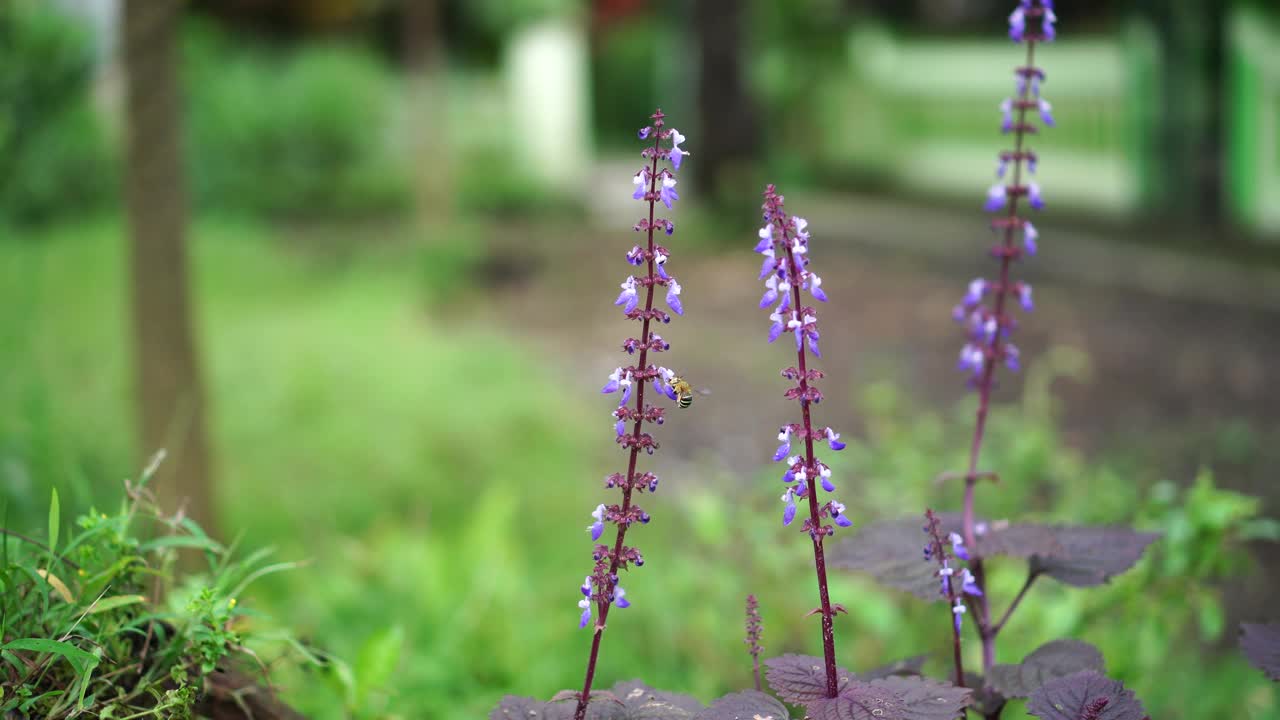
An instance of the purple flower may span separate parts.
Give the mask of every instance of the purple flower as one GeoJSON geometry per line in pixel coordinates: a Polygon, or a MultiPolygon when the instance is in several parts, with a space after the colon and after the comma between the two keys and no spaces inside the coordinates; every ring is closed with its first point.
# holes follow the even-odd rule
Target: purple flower
{"type": "Polygon", "coordinates": [[[636,245],[626,254],[626,261],[630,264],[637,266],[644,264],[645,251],[640,246],[636,245]]]}
{"type": "MultiPolygon", "coordinates": [[[[615,371],[608,376],[609,380],[600,392],[607,394],[615,392],[621,387],[625,387],[629,394],[631,383],[631,374],[619,366],[615,371]]],[[[623,404],[627,401],[624,397],[623,404]]]]}
{"type": "Polygon", "coordinates": [[[1026,27],[1026,21],[1024,9],[1020,4],[1011,14],[1008,19],[1009,25],[1009,36],[1012,41],[1017,42],[1021,42],[1024,38],[1026,27]]]}
{"type": "Polygon", "coordinates": [[[999,108],[1002,114],[1001,128],[1002,132],[1009,132],[1013,127],[1012,100],[1007,98],[1000,103],[999,108]]]}
{"type": "Polygon", "coordinates": [[[789,290],[789,284],[784,281],[780,283],[776,274],[769,277],[765,282],[766,290],[761,299],[759,306],[762,309],[769,306],[778,299],[780,291],[785,292],[789,290]]]}
{"type": "Polygon", "coordinates": [[[627,280],[620,284],[622,291],[615,301],[614,305],[624,305],[624,313],[629,313],[635,309],[638,304],[638,294],[634,276],[628,276],[627,280]]]}
{"type": "Polygon", "coordinates": [[[779,312],[775,312],[770,315],[770,319],[773,321],[769,331],[768,340],[771,344],[779,337],[784,327],[783,317],[779,312]]]}
{"type": "Polygon", "coordinates": [[[816,330],[807,333],[809,350],[817,357],[821,357],[821,353],[818,344],[819,336],[816,330]]]}
{"type": "Polygon", "coordinates": [[[1020,283],[1018,289],[1018,294],[1020,303],[1024,310],[1029,311],[1033,311],[1032,290],[1031,285],[1026,283],[1020,283]]]}
{"type": "Polygon", "coordinates": [[[767,250],[771,250],[773,246],[772,233],[773,226],[770,222],[758,231],[759,241],[755,248],[755,252],[759,253],[763,253],[767,250]]]}
{"type": "Polygon", "coordinates": [[[648,190],[650,172],[648,168],[644,168],[633,177],[633,183],[636,187],[632,195],[633,199],[643,200],[648,190]]]}
{"type": "Polygon", "coordinates": [[[817,274],[809,273],[807,279],[807,284],[810,294],[817,300],[821,302],[827,302],[828,298],[826,294],[820,287],[822,282],[821,278],[817,274]]]}
{"type": "Polygon", "coordinates": [[[762,280],[774,272],[778,265],[773,248],[768,248],[763,253],[764,257],[758,279],[762,280]]]}
{"type": "Polygon", "coordinates": [[[615,586],[613,596],[613,603],[622,609],[628,608],[631,604],[625,597],[626,594],[624,589],[620,586],[615,586]]]}
{"type": "Polygon", "coordinates": [[[797,511],[797,507],[794,501],[795,490],[789,487],[784,493],[781,498],[786,504],[783,516],[783,525],[787,527],[794,519],[797,511]]]}
{"type": "Polygon", "coordinates": [[[1052,2],[1043,2],[1045,11],[1043,18],[1042,33],[1044,41],[1051,42],[1056,39],[1056,30],[1055,25],[1057,21],[1056,15],[1052,8],[1052,2]]]}
{"type": "Polygon", "coordinates": [[[672,208],[672,203],[680,198],[675,189],[677,181],[668,174],[663,176],[662,181],[662,186],[659,194],[659,198],[669,210],[672,208]]]}
{"type": "Polygon", "coordinates": [[[590,621],[592,615],[591,608],[591,604],[589,599],[583,599],[578,602],[578,607],[582,609],[582,612],[580,618],[580,628],[585,628],[590,621]]]}
{"type": "Polygon", "coordinates": [[[644,140],[648,139],[652,130],[652,126],[647,126],[642,128],[637,132],[638,138],[644,140]]]}
{"type": "Polygon", "coordinates": [[[583,584],[580,588],[583,595],[589,598],[591,594],[591,576],[586,576],[583,584]]]}
{"type": "Polygon", "coordinates": [[[596,520],[586,528],[590,532],[593,541],[598,541],[604,530],[604,515],[607,507],[603,504],[599,504],[595,510],[590,514],[596,520]]]}
{"type": "Polygon", "coordinates": [[[1055,122],[1051,112],[1051,104],[1046,100],[1042,98],[1038,100],[1038,108],[1040,116],[1045,125],[1049,127],[1055,127],[1055,122]]]}
{"type": "Polygon", "coordinates": [[[998,159],[996,170],[996,175],[998,179],[1003,179],[1006,173],[1008,164],[1008,159],[1005,155],[1001,154],[998,159]]]}
{"type": "Polygon", "coordinates": [[[1003,350],[1005,364],[1008,369],[1014,372],[1020,371],[1020,354],[1016,346],[1010,343],[1006,343],[1003,350]]]}
{"type": "Polygon", "coordinates": [[[676,280],[671,279],[668,284],[667,294],[665,300],[670,309],[677,315],[683,315],[683,310],[679,297],[682,288],[676,280]]]}
{"type": "Polygon", "coordinates": [[[1032,182],[1027,185],[1029,202],[1030,206],[1037,210],[1042,210],[1044,207],[1044,202],[1042,198],[1039,185],[1034,182],[1032,182]]]}
{"type": "Polygon", "coordinates": [[[957,533],[951,532],[948,537],[953,549],[955,556],[964,560],[969,560],[970,556],[967,550],[964,546],[963,538],[957,533]]]}
{"type": "Polygon", "coordinates": [[[845,449],[846,443],[839,440],[840,434],[836,433],[832,428],[828,427],[824,430],[831,450],[838,451],[845,449]]]}
{"type": "Polygon", "coordinates": [[[846,507],[841,503],[832,500],[830,505],[833,518],[836,524],[843,528],[851,527],[854,523],[845,514],[846,507]]]}
{"type": "Polygon", "coordinates": [[[961,350],[958,365],[958,369],[969,371],[975,375],[979,374],[983,371],[985,364],[985,354],[980,348],[971,343],[967,343],[961,350]]]}
{"type": "Polygon", "coordinates": [[[685,141],[686,137],[677,130],[673,128],[671,129],[672,147],[669,153],[669,160],[674,169],[679,170],[684,157],[690,153],[679,148],[679,144],[685,141]]]}
{"type": "Polygon", "coordinates": [[[826,492],[834,492],[835,488],[834,484],[830,480],[832,472],[828,466],[819,462],[818,464],[819,474],[823,488],[826,492]]]}
{"type": "Polygon", "coordinates": [[[778,439],[781,444],[777,449],[773,457],[774,462],[780,461],[790,453],[790,440],[791,430],[790,426],[782,426],[778,435],[778,439]]]}
{"type": "Polygon", "coordinates": [[[1038,232],[1031,222],[1026,221],[1023,227],[1023,247],[1027,255],[1034,256],[1037,252],[1037,247],[1038,232]]]}
{"type": "Polygon", "coordinates": [[[1007,198],[1006,193],[1006,187],[1002,184],[996,184],[991,187],[988,192],[986,201],[984,205],[984,210],[988,212],[993,212],[1001,209],[1005,206],[1007,198]]]}
{"type": "Polygon", "coordinates": [[[957,598],[956,602],[952,609],[954,620],[954,624],[955,632],[959,633],[961,631],[962,623],[962,617],[966,611],[966,609],[961,599],[957,598]]]}
{"type": "Polygon", "coordinates": [[[981,278],[976,278],[969,283],[968,290],[962,300],[964,307],[969,308],[976,306],[981,302],[987,288],[987,284],[985,280],[981,278]]]}
{"type": "Polygon", "coordinates": [[[976,584],[975,578],[966,567],[962,572],[961,580],[962,584],[962,592],[974,596],[982,596],[983,592],[976,584]]]}

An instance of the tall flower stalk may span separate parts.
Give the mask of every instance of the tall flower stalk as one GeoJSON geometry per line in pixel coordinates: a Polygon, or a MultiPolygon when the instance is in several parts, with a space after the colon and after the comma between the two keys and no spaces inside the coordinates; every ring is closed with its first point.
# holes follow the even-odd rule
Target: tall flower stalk
{"type": "Polygon", "coordinates": [[[665,303],[673,314],[684,314],[680,300],[681,286],[667,271],[670,250],[654,241],[656,230],[671,236],[675,225],[668,219],[656,217],[659,202],[669,210],[677,199],[675,173],[688,153],[679,147],[685,138],[678,130],[665,128],[664,115],[659,108],[651,117],[651,123],[638,131],[639,138],[650,143],[640,152],[646,163],[635,173],[633,198],[646,203],[648,212],[633,228],[646,236],[645,246],[635,245],[626,255],[626,261],[644,273],[628,275],[614,304],[622,306],[625,318],[641,323],[639,337],[627,337],[622,346],[627,355],[639,355],[634,365],[616,367],[601,391],[607,394],[621,392],[621,400],[613,412],[615,441],[629,455],[626,472],[615,472],[604,479],[605,488],[621,490],[621,504],[599,504],[591,514],[592,522],[587,528],[593,543],[593,569],[581,585],[580,626],[586,628],[595,616],[592,642],[583,685],[575,713],[575,720],[585,718],[607,616],[613,606],[624,609],[631,605],[619,580],[619,572],[645,564],[640,550],[624,544],[630,526],[649,522],[650,516],[634,501],[637,495],[656,492],[659,478],[651,472],[640,472],[636,466],[641,452],[651,455],[660,446],[650,433],[643,431],[645,423],[663,424],[664,408],[645,402],[647,384],[655,393],[676,401],[677,395],[670,384],[676,375],[671,370],[650,362],[650,354],[665,353],[671,346],[650,329],[654,323],[668,323],[671,315],[655,306],[655,292],[658,287],[665,288],[665,303]],[[599,543],[608,525],[616,526],[612,544],[599,543]]]}
{"type": "Polygon", "coordinates": [[[785,331],[794,337],[797,364],[782,370],[782,376],[796,384],[785,392],[785,397],[799,402],[801,421],[779,427],[779,445],[773,457],[774,462],[784,462],[787,468],[782,479],[786,487],[781,499],[785,504],[782,524],[791,525],[798,511],[797,500],[806,502],[808,511],[802,526],[812,541],[820,605],[814,612],[821,614],[827,697],[836,697],[839,689],[834,645],[833,614],[844,609],[830,602],[823,544],[825,536],[834,534],[836,528],[823,522],[828,519],[843,528],[853,525],[845,513],[845,506],[833,499],[821,504],[818,497],[818,485],[829,494],[835,491],[830,468],[815,455],[815,444],[825,441],[834,452],[845,448],[839,434],[829,427],[815,427],[810,408],[822,400],[822,393],[813,383],[824,376],[820,370],[808,367],[806,351],[820,358],[816,309],[803,305],[801,291],[805,290],[816,300],[824,302],[828,299],[821,287],[822,279],[809,269],[809,236],[806,219],[788,215],[784,209],[784,199],[772,184],[764,191],[764,227],[760,229],[756,251],[764,256],[760,277],[765,283],[765,292],[759,304],[762,309],[772,308],[769,342],[775,342],[785,331]],[[803,452],[791,454],[794,441],[803,442],[803,452]]]}
{"type": "MultiPolygon", "coordinates": [[[[1044,126],[1054,126],[1050,103],[1040,93],[1046,74],[1034,65],[1036,44],[1053,40],[1056,36],[1053,0],[1022,0],[1009,17],[1009,38],[1026,46],[1025,64],[1015,69],[1015,94],[1001,103],[1002,131],[1013,136],[1014,149],[999,153],[996,174],[999,180],[988,192],[985,211],[997,214],[990,225],[1002,238],[989,253],[1001,263],[997,280],[978,278],[970,282],[968,291],[953,313],[956,320],[964,325],[969,339],[960,354],[960,368],[970,373],[970,385],[977,390],[979,401],[966,474],[963,513],[963,541],[972,546],[983,528],[975,524],[974,505],[977,480],[993,474],[978,471],[996,368],[1002,364],[1014,372],[1020,368],[1019,351],[1009,339],[1018,324],[1008,309],[1012,297],[1028,312],[1033,308],[1031,285],[1012,279],[1012,263],[1037,252],[1038,233],[1032,223],[1018,214],[1020,200],[1024,197],[1034,211],[1045,207],[1039,185],[1032,179],[1039,157],[1028,147],[1027,138],[1039,131],[1027,112],[1035,110],[1044,126]],[[1011,183],[1003,183],[1011,169],[1011,183]]],[[[982,644],[984,676],[988,674],[995,662],[995,639],[1004,622],[992,623],[986,594],[979,594],[970,599],[982,644]]],[[[982,557],[974,557],[969,564],[978,590],[986,588],[982,557]]]]}

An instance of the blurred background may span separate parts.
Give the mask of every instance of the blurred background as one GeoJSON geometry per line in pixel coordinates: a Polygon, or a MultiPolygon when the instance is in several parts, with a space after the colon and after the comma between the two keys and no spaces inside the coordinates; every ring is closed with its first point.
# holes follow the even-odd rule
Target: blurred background
{"type": "MultiPolygon", "coordinates": [[[[689,139],[671,246],[687,313],[665,329],[674,368],[712,393],[666,423],[652,467],[664,481],[635,540],[648,563],[626,583],[633,606],[612,621],[598,676],[603,686],[634,677],[707,700],[750,683],[740,618],[744,595],[760,595],[768,653],[819,651],[808,543],[779,525],[773,435],[794,409],[782,398],[785,349],[767,345],[752,247],[762,184],[775,181],[813,230],[813,255],[832,300],[822,316],[827,399],[818,416],[853,440],[833,466],[855,523],[958,506],[958,489],[931,480],[963,465],[975,406],[953,364],[962,339],[949,314],[970,278],[991,270],[982,201],[1001,147],[998,109],[1023,54],[1005,36],[1010,0],[787,0],[2,0],[0,27],[0,493],[10,526],[39,533],[53,486],[67,515],[112,503],[156,448],[170,451],[157,486],[163,498],[223,537],[311,564],[264,580],[246,603],[353,666],[344,691],[329,672],[276,661],[273,681],[312,718],[477,718],[507,692],[543,696],[580,684],[590,637],[577,629],[577,584],[589,568],[588,511],[606,496],[598,481],[621,463],[601,387],[631,329],[611,304],[641,206],[629,198],[640,152],[634,134],[657,105],[689,139]]],[[[1280,14],[1270,2],[1059,2],[1060,41],[1037,52],[1059,126],[1034,137],[1047,208],[1037,219],[1042,253],[1018,270],[1036,285],[1037,309],[1019,329],[1025,372],[1003,377],[984,463],[1003,478],[979,496],[988,516],[1128,524],[1167,534],[1134,571],[1092,592],[1041,582],[1005,633],[999,659],[1011,663],[1052,635],[1089,639],[1159,719],[1280,716],[1275,688],[1237,655],[1235,623],[1278,618],[1280,411],[1280,14]]],[[[946,613],[841,573],[832,596],[850,609],[836,630],[841,664],[857,671],[929,648],[941,673],[948,639],[946,613]]],[[[998,598],[1010,598],[1023,578],[1013,564],[993,576],[998,598]]]]}

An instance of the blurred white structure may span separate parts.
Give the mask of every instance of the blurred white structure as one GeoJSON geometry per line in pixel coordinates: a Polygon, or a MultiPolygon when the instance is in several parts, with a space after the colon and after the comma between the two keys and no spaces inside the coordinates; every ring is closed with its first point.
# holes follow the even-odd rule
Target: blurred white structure
{"type": "Polygon", "coordinates": [[[503,62],[508,94],[515,160],[535,179],[564,190],[574,190],[584,182],[591,158],[591,140],[588,120],[589,102],[587,37],[583,24],[573,19],[551,19],[518,29],[509,38],[503,62]]]}

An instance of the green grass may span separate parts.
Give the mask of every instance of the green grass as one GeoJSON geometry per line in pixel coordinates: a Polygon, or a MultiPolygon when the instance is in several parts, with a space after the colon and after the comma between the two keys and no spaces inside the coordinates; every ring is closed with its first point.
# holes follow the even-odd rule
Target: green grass
{"type": "MultiPolygon", "coordinates": [[[[247,548],[275,544],[278,558],[311,560],[305,568],[263,579],[242,601],[349,663],[329,673],[281,665],[275,677],[291,700],[314,717],[381,717],[482,718],[502,693],[548,695],[579,684],[589,636],[577,628],[577,586],[589,568],[588,512],[604,495],[597,481],[619,463],[594,385],[490,324],[464,273],[478,251],[453,235],[317,245],[251,225],[202,220],[194,229],[195,305],[215,438],[223,535],[247,548]]],[[[1012,660],[1057,632],[1099,643],[1115,671],[1143,696],[1154,718],[1277,717],[1270,684],[1231,653],[1220,660],[1198,646],[1230,631],[1213,622],[1218,592],[1189,583],[1187,576],[1217,579],[1256,507],[1211,487],[1171,501],[1124,468],[1087,463],[1056,435],[1046,394],[1034,383],[1026,405],[995,412],[990,463],[1001,468],[1005,498],[994,511],[1028,507],[1038,516],[1181,527],[1178,537],[1128,576],[1094,592],[1040,586],[1011,625],[1001,659],[1012,660]]],[[[49,485],[58,486],[66,512],[114,497],[121,478],[136,473],[131,427],[125,247],[117,221],[91,221],[29,237],[0,237],[0,487],[16,526],[44,528],[49,485]]],[[[806,542],[780,527],[772,467],[753,478],[729,477],[706,465],[663,477],[663,490],[646,505],[655,521],[633,534],[647,565],[624,580],[635,606],[612,615],[598,676],[605,685],[631,677],[707,699],[748,684],[750,669],[741,644],[741,606],[748,591],[760,595],[768,653],[818,651],[817,621],[803,616],[815,602],[806,542]]],[[[871,430],[865,443],[853,444],[836,468],[857,500],[855,519],[954,505],[954,487],[939,496],[928,479],[963,452],[969,408],[942,417],[911,410],[891,388],[878,387],[862,402],[871,430]]],[[[855,670],[928,649],[942,659],[947,640],[945,612],[875,587],[866,578],[840,575],[832,593],[851,610],[837,626],[840,661],[855,670]]],[[[1021,580],[1015,567],[993,578],[999,597],[1008,598],[1021,580]]]]}

